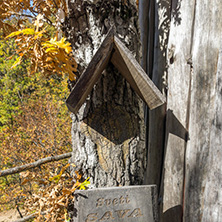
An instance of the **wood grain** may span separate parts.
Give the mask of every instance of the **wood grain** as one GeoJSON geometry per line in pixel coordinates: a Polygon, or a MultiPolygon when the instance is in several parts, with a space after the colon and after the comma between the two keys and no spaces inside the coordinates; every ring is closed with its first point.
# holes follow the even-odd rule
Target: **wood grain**
{"type": "Polygon", "coordinates": [[[77,113],[81,106],[85,101],[87,97],[93,88],[93,87],[98,80],[99,77],[101,76],[102,72],[106,67],[109,62],[111,54],[113,47],[114,29],[112,28],[108,33],[101,45],[100,47],[94,56],[86,69],[80,77],[66,101],[67,106],[70,111],[74,113],[77,113]]]}
{"type": "Polygon", "coordinates": [[[185,163],[186,141],[183,137],[180,137],[173,132],[179,131],[174,123],[176,118],[185,129],[188,128],[189,122],[189,111],[191,83],[192,69],[187,60],[191,57],[193,29],[192,31],[195,4],[194,1],[183,1],[179,3],[173,2],[171,6],[171,17],[170,32],[167,51],[168,75],[167,110],[166,122],[165,143],[164,172],[162,178],[162,184],[163,188],[162,192],[163,204],[163,221],[178,222],[178,217],[182,217],[183,201],[184,177],[185,171],[184,167],[185,163]],[[173,17],[172,13],[177,13],[177,17],[173,17]],[[178,12],[174,10],[179,10],[178,12]],[[170,110],[173,112],[168,112],[170,110]]]}
{"type": "Polygon", "coordinates": [[[221,107],[222,103],[221,96],[221,67],[221,56],[222,44],[221,40],[222,26],[221,18],[222,12],[222,6],[221,1],[216,0],[208,1],[204,0],[203,2],[195,1],[195,13],[193,27],[193,31],[192,64],[193,68],[190,113],[189,133],[191,138],[187,145],[186,158],[185,196],[185,212],[184,221],[191,221],[211,222],[222,221],[222,191],[221,186],[222,182],[221,169],[222,162],[221,143],[222,139],[221,128],[221,107]]]}
{"type": "MultiPolygon", "coordinates": [[[[166,60],[167,48],[167,44],[169,32],[170,16],[170,8],[171,0],[162,1],[160,0],[156,0],[154,6],[150,3],[149,8],[147,5],[147,1],[141,1],[141,10],[143,11],[143,15],[149,11],[150,23],[145,27],[149,27],[149,36],[154,36],[154,44],[152,49],[152,44],[150,44],[146,55],[142,55],[145,57],[153,57],[148,59],[149,61],[153,60],[153,63],[148,69],[147,73],[151,73],[151,78],[154,83],[162,93],[166,93],[166,81],[167,65],[166,60]],[[153,16],[151,12],[155,12],[155,24],[153,24],[153,16]]],[[[148,118],[147,123],[147,129],[148,135],[147,137],[148,151],[147,172],[145,178],[145,184],[157,184],[158,192],[160,189],[160,185],[162,172],[164,148],[165,131],[166,109],[166,104],[153,110],[148,110],[147,114],[148,118]]]]}
{"type": "MultiPolygon", "coordinates": [[[[130,51],[123,45],[116,35],[114,38],[114,44],[115,42],[114,48],[119,51],[118,52],[121,56],[124,61],[126,68],[123,69],[124,65],[119,66],[119,70],[126,79],[134,89],[141,97],[146,103],[149,107],[151,109],[153,109],[165,103],[165,98],[161,93],[159,90],[149,78],[142,68],[138,63],[130,51]]],[[[111,60],[117,65],[119,59],[120,61],[120,57],[116,58],[111,60]]],[[[117,54],[114,55],[117,56],[117,54]]]]}

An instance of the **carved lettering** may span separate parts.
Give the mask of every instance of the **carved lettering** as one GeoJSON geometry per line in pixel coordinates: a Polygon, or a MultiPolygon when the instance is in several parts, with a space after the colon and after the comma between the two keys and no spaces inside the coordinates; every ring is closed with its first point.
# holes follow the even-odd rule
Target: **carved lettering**
{"type": "Polygon", "coordinates": [[[96,206],[96,207],[100,207],[105,206],[103,205],[110,206],[112,204],[114,206],[118,205],[119,204],[126,204],[130,203],[130,198],[129,200],[128,194],[126,197],[120,196],[122,197],[111,199],[112,198],[108,199],[101,198],[97,199],[96,206]]]}
{"type": "Polygon", "coordinates": [[[86,219],[85,222],[93,222],[97,221],[98,217],[97,219],[97,213],[91,213],[89,214],[88,214],[86,219]]]}
{"type": "Polygon", "coordinates": [[[107,211],[102,217],[99,221],[111,220],[110,219],[112,220],[115,219],[113,216],[111,211],[107,211]]]}
{"type": "Polygon", "coordinates": [[[128,198],[128,194],[126,197],[126,203],[130,203],[130,200],[128,198]]]}
{"type": "Polygon", "coordinates": [[[104,200],[104,198],[100,198],[98,199],[97,200],[96,207],[100,207],[103,206],[104,200]]]}
{"type": "Polygon", "coordinates": [[[105,202],[107,206],[110,206],[112,202],[112,199],[105,199],[105,202]]]}
{"type": "Polygon", "coordinates": [[[135,217],[133,218],[137,217],[140,217],[144,215],[142,214],[140,208],[137,208],[133,210],[133,212],[127,217],[135,217]]]}
{"type": "Polygon", "coordinates": [[[122,218],[121,219],[125,217],[128,212],[130,211],[130,209],[127,209],[123,210],[118,210],[114,212],[117,212],[118,218],[122,218]]]}
{"type": "Polygon", "coordinates": [[[121,205],[122,204],[125,202],[125,198],[121,196],[119,199],[121,205]]]}
{"type": "MultiPolygon", "coordinates": [[[[111,220],[115,220],[115,218],[116,214],[118,218],[121,219],[128,217],[129,218],[135,218],[143,216],[143,215],[140,208],[137,208],[132,211],[129,209],[120,210],[116,210],[114,216],[112,211],[108,211],[103,214],[101,218],[98,215],[98,213],[94,213],[88,214],[86,219],[85,222],[91,222],[102,221],[111,220]],[[127,217],[128,212],[129,214],[127,217]]],[[[111,201],[110,199],[110,201],[109,204],[111,201]]],[[[107,200],[109,200],[108,198],[107,200]]]]}
{"type": "Polygon", "coordinates": [[[118,203],[119,202],[117,198],[114,198],[112,204],[113,202],[113,206],[116,206],[118,203]]]}

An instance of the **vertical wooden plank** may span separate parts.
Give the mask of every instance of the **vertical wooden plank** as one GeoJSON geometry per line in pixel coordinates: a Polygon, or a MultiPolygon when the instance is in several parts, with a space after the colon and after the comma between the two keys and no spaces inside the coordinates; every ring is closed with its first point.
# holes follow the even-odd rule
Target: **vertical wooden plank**
{"type": "Polygon", "coordinates": [[[139,20],[140,26],[141,38],[142,50],[142,54],[141,65],[143,69],[147,72],[147,56],[148,40],[148,36],[149,24],[148,26],[149,20],[149,4],[150,0],[140,0],[139,3],[139,20]]]}
{"type": "Polygon", "coordinates": [[[184,157],[186,146],[186,141],[183,137],[179,137],[176,133],[179,129],[176,128],[174,124],[175,123],[174,119],[180,122],[180,125],[184,128],[188,128],[189,118],[188,120],[189,112],[190,87],[191,73],[192,71],[189,62],[189,58],[191,57],[192,39],[193,32],[192,27],[193,25],[195,1],[193,0],[185,1],[172,1],[171,10],[171,17],[170,32],[167,52],[168,70],[168,74],[167,111],[165,147],[164,172],[162,178],[163,189],[162,192],[162,199],[163,201],[162,206],[163,214],[162,221],[177,222],[182,220],[183,191],[184,179],[184,157]]]}
{"type": "MultiPolygon", "coordinates": [[[[150,47],[149,49],[152,53],[152,55],[149,52],[149,56],[152,56],[153,64],[151,69],[152,73],[152,79],[154,83],[164,95],[165,94],[166,80],[166,73],[167,69],[166,58],[167,46],[169,30],[170,20],[170,8],[171,0],[166,1],[154,0],[154,8],[152,9],[155,13],[155,24],[151,27],[149,25],[149,32],[155,33],[154,40],[154,45],[152,49],[150,47]]],[[[148,111],[149,119],[147,127],[148,127],[148,160],[147,171],[145,179],[145,184],[157,184],[159,190],[161,177],[164,147],[165,121],[166,109],[165,105],[151,111],[148,111]]]]}
{"type": "Polygon", "coordinates": [[[222,107],[222,49],[222,40],[218,59],[216,81],[216,88],[215,95],[214,104],[212,108],[212,112],[214,113],[212,125],[210,134],[209,149],[209,158],[207,166],[208,169],[207,174],[207,179],[204,191],[203,198],[203,202],[202,200],[203,205],[202,221],[206,222],[215,221],[222,221],[222,162],[222,148],[221,150],[222,142],[222,113],[221,115],[222,107]]]}
{"type": "MultiPolygon", "coordinates": [[[[220,40],[222,31],[222,25],[220,17],[222,13],[222,6],[219,0],[208,1],[186,0],[184,1],[172,0],[171,11],[171,15],[170,34],[168,43],[167,58],[168,63],[167,76],[168,87],[167,98],[167,114],[165,148],[164,171],[162,179],[162,194],[159,199],[162,200],[163,214],[161,221],[168,222],[177,222],[182,220],[182,211],[184,214],[184,221],[188,221],[195,222],[199,221],[210,222],[221,221],[222,211],[221,205],[222,197],[221,183],[222,179],[221,164],[222,155],[221,150],[221,110],[222,106],[221,89],[221,55],[219,55],[220,40]],[[189,129],[189,139],[187,143],[186,128],[189,129]]],[[[160,9],[164,8],[165,1],[160,1],[158,5],[160,9]]],[[[150,114],[150,122],[154,119],[150,114]]],[[[158,69],[157,63],[154,68],[158,69]]],[[[149,153],[150,157],[154,154],[149,153]]]]}
{"type": "Polygon", "coordinates": [[[192,62],[193,70],[191,95],[190,118],[190,125],[189,130],[191,139],[188,144],[187,148],[186,159],[185,210],[184,221],[202,221],[207,222],[222,221],[221,214],[221,197],[222,193],[221,184],[221,143],[221,136],[220,121],[221,115],[219,109],[221,106],[220,92],[221,82],[221,74],[220,70],[221,66],[219,51],[222,29],[221,14],[222,16],[222,6],[221,1],[217,0],[208,1],[204,0],[202,1],[196,1],[195,12],[195,21],[193,27],[194,32],[193,39],[192,62]]]}

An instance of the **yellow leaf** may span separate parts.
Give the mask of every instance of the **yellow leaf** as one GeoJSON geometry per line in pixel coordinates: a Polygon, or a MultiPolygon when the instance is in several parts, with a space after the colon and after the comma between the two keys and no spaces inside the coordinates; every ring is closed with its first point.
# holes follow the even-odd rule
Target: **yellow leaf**
{"type": "Polygon", "coordinates": [[[18,31],[13,32],[6,37],[7,38],[5,39],[10,38],[17,36],[21,34],[28,35],[34,35],[35,33],[34,29],[28,28],[26,29],[25,29],[18,31]]]}
{"type": "Polygon", "coordinates": [[[11,69],[15,68],[15,67],[21,63],[21,58],[23,57],[18,57],[12,66],[11,69]]]}
{"type": "Polygon", "coordinates": [[[50,47],[52,48],[47,48],[46,51],[46,53],[51,52],[56,52],[57,51],[55,47],[50,47]]]}
{"type": "Polygon", "coordinates": [[[84,182],[80,184],[79,189],[81,190],[85,190],[87,186],[91,185],[90,184],[90,181],[87,180],[89,180],[89,176],[84,182]]]}
{"type": "Polygon", "coordinates": [[[13,32],[7,36],[6,35],[6,39],[12,37],[16,36],[21,34],[21,31],[16,31],[14,32],[13,32]]]}

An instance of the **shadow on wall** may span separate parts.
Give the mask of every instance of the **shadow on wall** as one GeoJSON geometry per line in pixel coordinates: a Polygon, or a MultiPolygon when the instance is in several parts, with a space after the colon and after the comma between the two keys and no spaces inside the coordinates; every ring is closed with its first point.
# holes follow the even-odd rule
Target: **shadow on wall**
{"type": "Polygon", "coordinates": [[[189,134],[187,130],[174,114],[172,110],[168,109],[167,112],[167,121],[168,131],[166,137],[166,144],[167,144],[169,133],[173,134],[173,135],[177,136],[182,139],[186,142],[189,140],[189,134]]]}
{"type": "Polygon", "coordinates": [[[173,0],[172,3],[171,14],[172,18],[174,21],[174,25],[178,25],[177,26],[181,24],[181,19],[182,21],[181,16],[181,11],[180,13],[181,4],[182,0],[173,0]]]}

